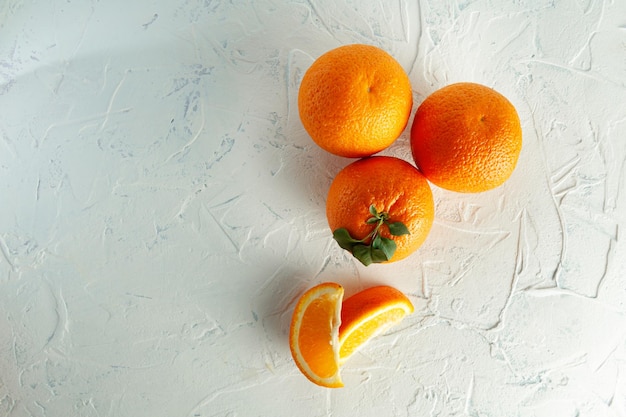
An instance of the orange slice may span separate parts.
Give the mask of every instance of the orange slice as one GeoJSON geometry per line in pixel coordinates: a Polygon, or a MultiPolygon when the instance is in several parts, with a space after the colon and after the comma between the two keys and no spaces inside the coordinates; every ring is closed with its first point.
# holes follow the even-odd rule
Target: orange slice
{"type": "Polygon", "coordinates": [[[370,339],[381,334],[398,323],[407,315],[414,311],[414,307],[408,298],[401,292],[394,288],[386,286],[377,286],[369,288],[354,295],[343,301],[341,312],[341,325],[339,331],[339,353],[341,365],[356,351],[370,339]]]}
{"type": "Polygon", "coordinates": [[[310,289],[301,296],[295,308],[291,321],[289,342],[292,355],[296,364],[300,370],[308,379],[317,384],[326,387],[343,387],[339,372],[339,328],[341,321],[341,309],[344,290],[341,286],[335,283],[323,283],[310,289]]]}

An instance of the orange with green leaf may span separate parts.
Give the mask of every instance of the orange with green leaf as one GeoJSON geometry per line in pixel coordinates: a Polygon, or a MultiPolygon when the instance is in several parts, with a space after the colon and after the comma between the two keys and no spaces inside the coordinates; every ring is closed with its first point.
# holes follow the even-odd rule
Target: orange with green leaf
{"type": "Polygon", "coordinates": [[[332,182],[327,196],[326,211],[328,223],[339,246],[353,254],[355,258],[366,266],[373,263],[394,262],[405,258],[418,249],[425,240],[431,228],[434,217],[434,202],[430,187],[426,179],[414,166],[399,158],[387,156],[375,156],[353,162],[340,171],[332,182]]]}

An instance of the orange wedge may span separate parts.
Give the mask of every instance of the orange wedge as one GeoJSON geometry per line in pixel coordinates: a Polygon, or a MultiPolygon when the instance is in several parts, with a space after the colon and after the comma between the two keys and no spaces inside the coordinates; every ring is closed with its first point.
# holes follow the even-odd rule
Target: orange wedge
{"type": "Polygon", "coordinates": [[[309,380],[321,386],[334,388],[343,386],[340,374],[341,367],[349,357],[370,339],[384,332],[399,322],[407,315],[413,312],[413,305],[403,293],[391,287],[385,286],[378,286],[367,289],[352,296],[343,301],[344,290],[339,284],[327,282],[316,286],[304,293],[298,301],[292,317],[289,340],[291,353],[298,368],[309,380]]]}
{"type": "Polygon", "coordinates": [[[292,355],[296,364],[302,373],[311,381],[321,386],[334,388],[343,386],[339,372],[339,328],[341,321],[341,309],[344,290],[341,286],[335,283],[323,283],[310,289],[302,295],[295,308],[291,321],[289,342],[292,355]]]}
{"type": "Polygon", "coordinates": [[[397,324],[407,315],[414,311],[414,307],[408,298],[401,292],[394,288],[386,286],[378,286],[369,288],[354,295],[343,301],[341,312],[341,325],[339,331],[339,353],[341,365],[359,348],[372,338],[383,333],[391,327],[397,324]]]}

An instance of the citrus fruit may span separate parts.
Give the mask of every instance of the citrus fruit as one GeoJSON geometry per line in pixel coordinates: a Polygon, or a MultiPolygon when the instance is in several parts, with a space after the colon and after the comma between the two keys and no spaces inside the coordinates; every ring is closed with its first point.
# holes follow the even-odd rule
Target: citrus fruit
{"type": "Polygon", "coordinates": [[[341,366],[357,349],[373,338],[399,322],[407,315],[413,312],[413,305],[399,290],[386,286],[378,286],[369,288],[343,300],[344,289],[338,283],[326,282],[313,287],[305,292],[298,300],[291,320],[289,340],[291,353],[298,368],[312,382],[324,387],[335,388],[343,386],[340,374],[341,366]]]}
{"type": "Polygon", "coordinates": [[[292,317],[289,341],[291,353],[298,368],[309,380],[319,385],[327,387],[343,387],[339,372],[339,354],[338,331],[341,320],[340,315],[342,301],[344,290],[340,285],[333,283],[322,283],[305,292],[298,301],[292,317]]]}
{"type": "Polygon", "coordinates": [[[427,97],[417,110],[411,129],[411,148],[413,157],[417,166],[427,179],[441,188],[459,192],[480,192],[492,189],[504,183],[511,175],[517,163],[522,145],[522,131],[519,117],[515,108],[508,99],[496,91],[483,85],[472,83],[457,83],[442,88],[427,97]]]}
{"type": "Polygon", "coordinates": [[[304,127],[315,143],[327,151],[336,155],[354,158],[368,156],[385,149],[397,139],[407,125],[412,106],[412,92],[409,79],[403,68],[391,55],[379,48],[371,45],[353,44],[339,47],[325,53],[315,60],[305,73],[299,89],[298,100],[299,115],[304,127]]]}
{"type": "Polygon", "coordinates": [[[388,286],[375,286],[367,289],[347,298],[343,302],[341,312],[341,325],[339,331],[339,347],[340,363],[344,363],[356,350],[372,338],[384,332],[401,321],[406,315],[411,314],[414,310],[412,303],[403,293],[396,289],[388,286]]]}
{"type": "Polygon", "coordinates": [[[413,165],[399,158],[387,156],[374,156],[353,162],[341,170],[334,178],[329,189],[326,202],[326,213],[329,226],[333,232],[333,236],[342,248],[348,250],[365,265],[380,262],[393,262],[403,259],[418,249],[425,240],[431,228],[434,217],[434,202],[430,187],[426,179],[413,165]]]}

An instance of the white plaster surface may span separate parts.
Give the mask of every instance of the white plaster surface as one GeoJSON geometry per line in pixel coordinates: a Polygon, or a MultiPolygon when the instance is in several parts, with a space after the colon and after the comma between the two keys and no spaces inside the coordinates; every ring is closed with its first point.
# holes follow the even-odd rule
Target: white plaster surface
{"type": "MultiPolygon", "coordinates": [[[[44,1],[0,0],[0,415],[14,417],[137,416],[335,416],[626,417],[626,4],[623,0],[299,1],[128,0],[44,1]],[[474,81],[490,86],[507,96],[520,112],[525,142],[516,172],[504,186],[482,194],[462,195],[435,188],[436,220],[428,240],[418,252],[400,263],[363,267],[335,244],[325,220],[325,194],[334,175],[351,160],[332,156],[317,148],[303,129],[297,113],[297,90],[304,71],[322,52],[347,43],[373,43],[394,55],[411,77],[416,107],[430,93],[454,81],[474,81]],[[309,383],[293,365],[286,338],[294,300],[304,289],[328,279],[343,284],[348,294],[380,282],[407,292],[417,311],[392,331],[372,341],[345,365],[343,375],[346,388],[330,390],[309,383]]],[[[408,129],[385,154],[410,159],[408,129]]]]}

